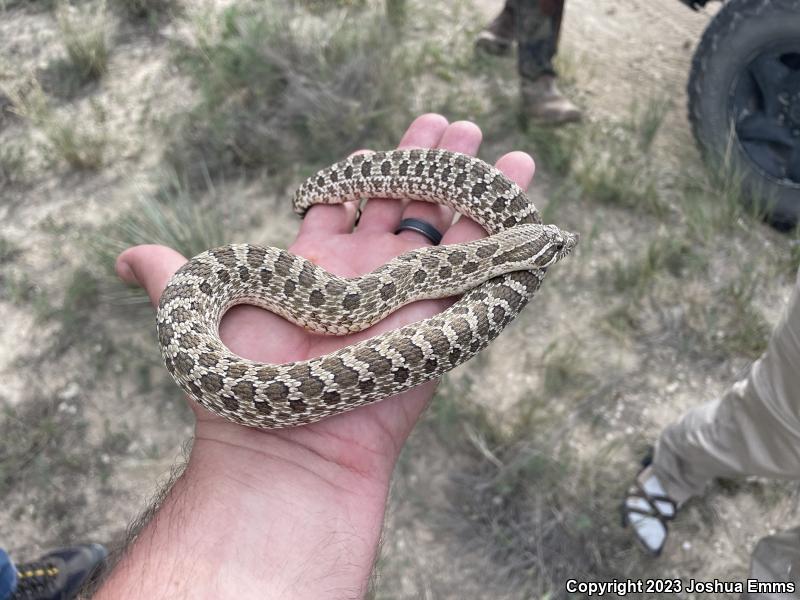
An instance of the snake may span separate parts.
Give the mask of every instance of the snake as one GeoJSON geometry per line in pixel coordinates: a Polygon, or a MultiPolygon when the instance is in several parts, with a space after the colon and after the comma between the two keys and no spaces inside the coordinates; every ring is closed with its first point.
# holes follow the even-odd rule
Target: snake
{"type": "Polygon", "coordinates": [[[540,286],[548,268],[573,251],[579,236],[545,224],[531,201],[518,185],[496,168],[475,157],[441,149],[412,149],[356,154],[316,173],[299,186],[293,198],[294,211],[302,216],[314,205],[355,202],[374,197],[431,202],[446,206],[481,225],[489,235],[473,242],[424,247],[406,252],[368,274],[350,278],[342,278],[287,250],[250,244],[230,244],[200,253],[178,269],[168,282],[160,298],[156,316],[157,336],[165,366],[180,387],[202,406],[237,424],[267,429],[305,425],[392,396],[439,377],[482,351],[518,315],[540,286]],[[219,325],[226,311],[239,303],[262,307],[309,331],[335,336],[365,330],[402,306],[422,299],[459,297],[450,307],[431,317],[309,359],[274,365],[247,359],[231,352],[219,338],[219,325]]]}

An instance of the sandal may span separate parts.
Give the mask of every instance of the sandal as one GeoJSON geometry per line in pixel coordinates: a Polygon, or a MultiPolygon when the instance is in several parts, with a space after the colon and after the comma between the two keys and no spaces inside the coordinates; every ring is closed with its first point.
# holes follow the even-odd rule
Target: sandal
{"type": "Polygon", "coordinates": [[[677,503],[666,495],[664,488],[656,476],[651,465],[652,461],[652,450],[642,462],[643,467],[638,474],[634,484],[628,491],[621,508],[623,527],[630,526],[633,530],[635,537],[645,550],[654,556],[659,556],[666,542],[668,531],[668,522],[676,517],[677,503]]]}

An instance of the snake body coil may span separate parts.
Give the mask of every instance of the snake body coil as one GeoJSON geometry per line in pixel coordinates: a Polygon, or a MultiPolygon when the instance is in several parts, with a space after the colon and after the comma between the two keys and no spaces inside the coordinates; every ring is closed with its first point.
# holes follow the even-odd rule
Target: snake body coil
{"type": "Polygon", "coordinates": [[[532,298],[548,267],[572,250],[578,238],[551,225],[542,225],[537,211],[521,189],[496,169],[478,159],[444,150],[403,150],[351,156],[308,179],[295,194],[294,209],[301,214],[314,204],[347,202],[370,196],[422,200],[446,205],[481,224],[491,236],[466,244],[423,248],[402,255],[369,274],[348,280],[331,274],[303,258],[279,249],[245,244],[228,245],[202,253],[178,269],[160,298],[157,319],[158,338],[167,369],[188,394],[212,411],[240,424],[268,429],[306,424],[396,394],[439,376],[472,357],[489,344],[532,298]],[[447,310],[427,319],[312,359],[279,365],[254,362],[231,353],[218,338],[218,327],[223,314],[233,305],[245,303],[264,307],[305,328],[321,333],[342,334],[364,330],[409,301],[464,295],[447,310]]]}

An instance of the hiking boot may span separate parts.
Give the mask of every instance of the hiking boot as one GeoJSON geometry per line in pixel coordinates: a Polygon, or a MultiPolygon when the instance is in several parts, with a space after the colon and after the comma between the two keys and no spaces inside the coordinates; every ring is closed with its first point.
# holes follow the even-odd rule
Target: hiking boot
{"type": "Polygon", "coordinates": [[[575,122],[581,120],[581,110],[561,93],[556,84],[556,77],[552,75],[543,75],[532,81],[523,79],[521,84],[522,106],[523,113],[533,120],[545,124],[559,125],[564,123],[575,122]]]}
{"type": "Polygon", "coordinates": [[[101,544],[87,544],[56,550],[47,554],[36,561],[17,566],[17,587],[10,600],[72,600],[90,577],[96,573],[109,553],[101,544]]]}
{"type": "Polygon", "coordinates": [[[476,48],[490,54],[501,56],[509,54],[514,40],[515,27],[513,11],[505,7],[502,12],[486,27],[480,32],[476,38],[475,43],[476,48]]]}

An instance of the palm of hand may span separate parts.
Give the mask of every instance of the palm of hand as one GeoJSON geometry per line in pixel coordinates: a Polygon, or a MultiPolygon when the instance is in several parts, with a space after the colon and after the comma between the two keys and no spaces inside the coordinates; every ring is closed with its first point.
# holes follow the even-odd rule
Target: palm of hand
{"type": "MultiPolygon", "coordinates": [[[[337,349],[426,318],[444,309],[451,301],[445,300],[417,302],[402,308],[367,330],[346,336],[329,336],[312,333],[268,311],[256,307],[243,305],[235,307],[226,314],[220,326],[220,337],[232,351],[249,359],[276,364],[307,359],[330,353],[337,349]]],[[[389,232],[357,231],[345,234],[301,234],[289,248],[290,252],[304,257],[332,273],[345,277],[355,277],[369,272],[403,253],[419,247],[424,244],[399,237],[389,232]]],[[[407,433],[435,386],[433,382],[386,400],[362,408],[356,411],[296,430],[287,430],[286,434],[311,428],[328,433],[334,430],[340,440],[358,432],[375,431],[385,437],[387,433],[398,444],[407,433]]],[[[359,444],[370,443],[362,439],[359,444]]]]}

